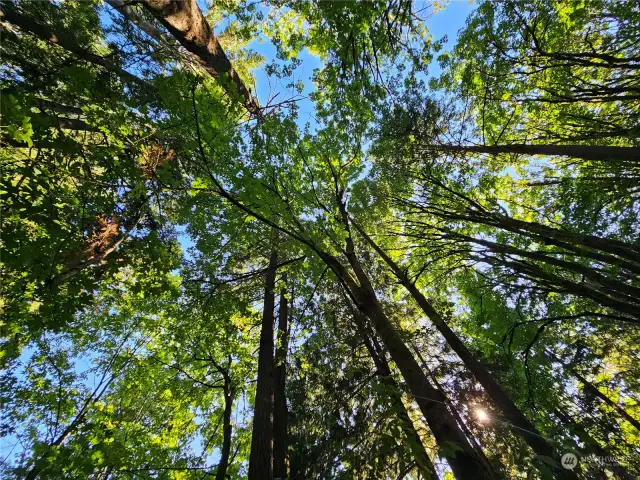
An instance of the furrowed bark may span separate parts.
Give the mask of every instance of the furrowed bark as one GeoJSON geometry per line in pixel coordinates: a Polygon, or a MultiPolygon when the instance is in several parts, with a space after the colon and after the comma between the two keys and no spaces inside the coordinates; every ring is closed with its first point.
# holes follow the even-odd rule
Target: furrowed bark
{"type": "Polygon", "coordinates": [[[287,430],[286,380],[286,361],[288,346],[288,320],[289,312],[286,288],[282,287],[280,294],[280,304],[278,316],[278,324],[277,343],[275,356],[274,373],[274,445],[273,449],[274,463],[274,479],[281,479],[283,480],[287,478],[287,451],[288,447],[287,430]]]}
{"type": "Polygon", "coordinates": [[[273,480],[273,426],[274,392],[273,366],[274,356],[274,343],[273,339],[274,327],[275,281],[278,258],[277,251],[274,245],[269,260],[269,268],[265,276],[264,304],[263,309],[258,361],[258,370],[255,399],[254,413],[248,475],[248,480],[273,480]]]}
{"type": "MultiPolygon", "coordinates": [[[[476,360],[464,344],[431,304],[411,281],[406,274],[355,222],[354,226],[367,243],[376,251],[389,267],[443,336],[454,352],[458,355],[499,409],[508,421],[517,428],[517,432],[523,437],[536,454],[553,458],[560,459],[559,455],[548,441],[541,436],[537,429],[525,416],[484,366],[476,360]]],[[[564,472],[558,471],[556,473],[558,478],[575,478],[571,471],[564,472]]]]}

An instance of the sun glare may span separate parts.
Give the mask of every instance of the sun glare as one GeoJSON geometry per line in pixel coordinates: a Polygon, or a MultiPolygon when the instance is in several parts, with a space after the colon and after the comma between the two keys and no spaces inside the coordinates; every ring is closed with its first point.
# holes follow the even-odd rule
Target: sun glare
{"type": "Polygon", "coordinates": [[[485,410],[481,408],[477,408],[475,412],[477,417],[480,422],[487,422],[490,418],[488,414],[485,410]]]}

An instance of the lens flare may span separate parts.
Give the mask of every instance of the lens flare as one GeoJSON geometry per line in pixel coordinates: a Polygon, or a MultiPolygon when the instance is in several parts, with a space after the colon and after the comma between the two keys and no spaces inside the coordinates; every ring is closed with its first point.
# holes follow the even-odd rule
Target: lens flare
{"type": "Polygon", "coordinates": [[[477,418],[480,422],[487,422],[490,418],[488,414],[485,410],[481,408],[477,408],[475,411],[477,418]]]}

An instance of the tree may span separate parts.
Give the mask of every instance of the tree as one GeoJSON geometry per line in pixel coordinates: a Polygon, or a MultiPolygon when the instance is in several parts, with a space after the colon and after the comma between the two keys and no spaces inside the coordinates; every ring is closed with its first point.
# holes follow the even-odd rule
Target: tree
{"type": "Polygon", "coordinates": [[[638,23],[633,5],[605,0],[479,2],[450,50],[428,32],[426,17],[440,23],[440,3],[424,7],[408,1],[342,2],[162,1],[20,1],[2,3],[2,189],[0,433],[7,442],[0,464],[2,478],[170,479],[313,478],[343,479],[498,478],[634,478],[638,473],[640,382],[638,316],[640,285],[638,197],[638,23]],[[563,468],[560,455],[571,451],[581,457],[575,470],[563,468]]]}

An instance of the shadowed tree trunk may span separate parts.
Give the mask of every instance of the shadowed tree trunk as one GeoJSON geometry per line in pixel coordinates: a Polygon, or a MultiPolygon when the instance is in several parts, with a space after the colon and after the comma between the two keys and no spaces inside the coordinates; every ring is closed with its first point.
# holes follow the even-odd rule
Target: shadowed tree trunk
{"type": "Polygon", "coordinates": [[[273,369],[274,351],[274,343],[273,339],[274,327],[275,280],[278,257],[275,245],[270,255],[269,266],[265,276],[265,288],[258,361],[258,368],[251,444],[248,476],[249,480],[271,480],[273,476],[273,425],[274,391],[273,369]]]}
{"type": "MultiPolygon", "coordinates": [[[[383,310],[368,277],[364,272],[354,251],[346,208],[342,200],[345,191],[335,191],[341,215],[347,234],[345,254],[356,278],[351,273],[336,257],[328,253],[312,241],[285,227],[280,226],[236,199],[222,184],[218,179],[212,176],[214,184],[220,195],[242,211],[250,214],[262,222],[284,233],[308,246],[334,273],[359,310],[370,318],[375,329],[401,373],[409,390],[419,407],[440,448],[440,453],[447,461],[458,480],[470,478],[481,480],[495,478],[495,472],[489,471],[468,441],[445,405],[443,397],[439,390],[433,387],[399,334],[383,310]]],[[[206,159],[201,141],[200,142],[200,155],[206,159]]],[[[195,122],[198,127],[197,112],[194,108],[195,122]]]]}
{"type": "Polygon", "coordinates": [[[222,371],[224,382],[223,390],[224,400],[223,425],[223,442],[220,455],[220,460],[216,470],[216,480],[225,480],[231,451],[232,429],[231,419],[232,415],[234,392],[230,374],[231,362],[230,356],[226,372],[222,371]]]}
{"type": "MultiPolygon", "coordinates": [[[[616,411],[621,418],[627,421],[639,431],[640,431],[640,421],[631,416],[622,406],[612,400],[606,395],[603,393],[574,368],[568,368],[568,371],[582,384],[585,391],[598,398],[616,411]]],[[[560,363],[563,367],[567,367],[561,359],[552,352],[544,348],[545,355],[551,360],[560,363]]]]}
{"type": "Polygon", "coordinates": [[[437,379],[430,370],[426,361],[419,349],[413,346],[413,348],[424,370],[432,380],[435,386],[444,394],[447,399],[446,402],[460,426],[472,445],[483,459],[487,465],[491,466],[491,463],[484,453],[482,447],[474,434],[469,428],[460,414],[454,407],[437,379]]]}
{"type": "MultiPolygon", "coordinates": [[[[636,274],[640,274],[640,244],[635,244],[611,238],[600,237],[595,235],[580,233],[565,229],[561,229],[531,221],[523,221],[486,208],[463,192],[456,190],[430,175],[423,175],[422,179],[447,192],[447,197],[451,204],[449,208],[445,209],[408,201],[406,205],[417,209],[428,215],[433,215],[445,219],[457,221],[466,221],[502,229],[513,233],[531,238],[542,243],[559,247],[576,256],[586,257],[601,263],[618,266],[636,274]],[[465,203],[461,205],[456,205],[461,199],[465,203]]],[[[492,203],[496,204],[495,199],[492,203]]]]}
{"type": "Polygon", "coordinates": [[[287,479],[287,450],[288,446],[287,433],[286,377],[286,362],[288,346],[288,318],[289,312],[286,288],[283,286],[280,293],[280,302],[278,317],[278,327],[274,369],[274,445],[273,449],[274,461],[274,479],[287,479]]]}
{"type": "Polygon", "coordinates": [[[370,281],[355,253],[348,217],[342,191],[336,195],[342,221],[347,233],[345,254],[357,278],[357,282],[343,265],[334,257],[322,252],[322,257],[341,281],[360,311],[368,317],[402,375],[409,390],[419,407],[440,448],[440,453],[447,461],[456,477],[460,480],[469,478],[480,479],[491,479],[499,475],[489,469],[477,455],[446,406],[442,393],[432,385],[398,332],[384,312],[370,281]]]}
{"type": "MultiPolygon", "coordinates": [[[[525,416],[496,381],[491,373],[479,362],[473,357],[471,353],[460,339],[414,284],[410,280],[407,275],[355,222],[354,226],[366,241],[381,257],[408,291],[443,336],[451,348],[461,359],[506,418],[537,454],[558,459],[561,458],[550,443],[542,437],[535,426],[525,416]]],[[[556,471],[558,478],[575,478],[571,471],[556,471]]]]}
{"type": "MultiPolygon", "coordinates": [[[[558,418],[571,434],[576,436],[585,446],[583,450],[586,454],[609,458],[615,458],[615,455],[613,455],[605,449],[580,425],[571,418],[570,415],[555,407],[553,413],[558,418]]],[[[631,480],[634,478],[620,465],[613,465],[604,467],[615,473],[620,478],[624,480],[631,480]]]]}
{"type": "Polygon", "coordinates": [[[390,395],[389,393],[390,400],[395,409],[400,420],[403,432],[407,438],[407,442],[422,475],[426,479],[438,479],[433,464],[424,447],[422,440],[415,427],[402,400],[401,390],[394,379],[389,365],[383,353],[377,350],[372,342],[367,330],[365,317],[358,311],[354,311],[353,313],[356,326],[362,337],[366,348],[373,361],[382,382],[389,387],[390,395]]]}

